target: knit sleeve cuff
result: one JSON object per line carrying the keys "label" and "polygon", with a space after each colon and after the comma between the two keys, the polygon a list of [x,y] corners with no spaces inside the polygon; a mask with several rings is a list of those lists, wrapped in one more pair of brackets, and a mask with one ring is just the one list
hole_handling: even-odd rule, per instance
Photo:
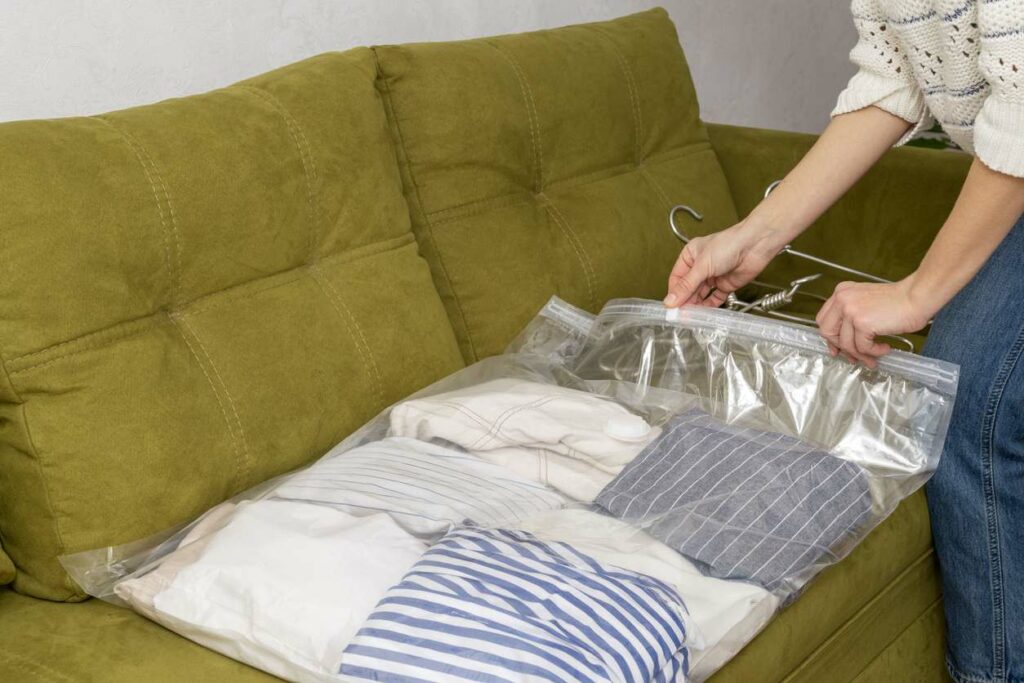
{"label": "knit sleeve cuff", "polygon": [[862,69],[852,77],[847,87],[840,95],[836,106],[831,115],[835,116],[860,110],[870,106],[875,106],[914,125],[894,146],[902,146],[922,130],[931,126],[932,122],[922,93],[916,85],[878,75]]}
{"label": "knit sleeve cuff", "polygon": [[977,157],[989,168],[1016,177],[1024,177],[1024,104],[1008,102],[990,94],[975,121],[974,136],[974,150]]}

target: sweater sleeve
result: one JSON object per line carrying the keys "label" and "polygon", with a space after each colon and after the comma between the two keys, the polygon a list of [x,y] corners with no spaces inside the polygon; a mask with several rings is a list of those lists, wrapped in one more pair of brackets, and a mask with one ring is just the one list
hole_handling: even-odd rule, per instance
{"label": "sweater sleeve", "polygon": [[994,170],[1018,177],[1024,177],[1024,2],[1002,2],[978,3],[978,28],[981,34],[980,45],[979,66],[991,89],[975,121],[974,134],[974,152],[980,160]]}
{"label": "sweater sleeve", "polygon": [[888,19],[876,0],[852,0],[852,11],[859,38],[849,57],[859,69],[839,96],[837,104],[832,113],[832,117],[873,106],[880,108],[915,125],[896,145],[904,144],[921,130],[930,126],[932,122],[922,93],[916,82],[906,55],[887,26]]}

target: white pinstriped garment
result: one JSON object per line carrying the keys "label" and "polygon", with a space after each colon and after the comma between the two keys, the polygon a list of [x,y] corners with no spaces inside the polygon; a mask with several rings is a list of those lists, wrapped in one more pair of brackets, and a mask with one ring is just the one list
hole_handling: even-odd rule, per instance
{"label": "white pinstriped garment", "polygon": [[326,456],[308,469],[292,475],[271,493],[274,498],[331,505],[357,516],[374,512],[387,512],[408,531],[421,535],[439,535],[467,520],[483,525],[509,525],[536,513],[562,507],[565,499],[543,485],[523,479],[498,466],[453,449],[405,437],[392,437],[331,456]]}

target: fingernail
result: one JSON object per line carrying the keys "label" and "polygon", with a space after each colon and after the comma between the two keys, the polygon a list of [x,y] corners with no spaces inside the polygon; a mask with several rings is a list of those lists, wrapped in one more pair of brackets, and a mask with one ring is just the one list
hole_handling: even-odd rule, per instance
{"label": "fingernail", "polygon": [[675,305],[678,300],[678,296],[674,293],[669,293],[665,298],[663,302],[665,306],[670,307]]}

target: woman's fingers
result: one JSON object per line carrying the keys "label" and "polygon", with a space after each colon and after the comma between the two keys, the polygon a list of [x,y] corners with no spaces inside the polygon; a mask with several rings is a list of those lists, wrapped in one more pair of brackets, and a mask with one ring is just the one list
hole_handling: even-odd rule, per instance
{"label": "woman's fingers", "polygon": [[839,337],[839,347],[845,357],[854,362],[862,359],[856,350],[854,340],[854,332],[852,324],[848,319],[843,319],[840,324]]}
{"label": "woman's fingers", "polygon": [[692,303],[696,296],[701,285],[706,281],[710,274],[705,263],[702,259],[698,259],[671,284],[667,295],[664,301],[665,307],[676,307],[688,303]]}
{"label": "woman's fingers", "polygon": [[693,298],[695,303],[702,305],[712,294],[715,290],[714,282],[714,278],[710,278],[703,282],[699,287]]}
{"label": "woman's fingers", "polygon": [[844,306],[834,294],[820,310],[816,319],[820,333],[828,345],[829,351],[832,356],[841,355],[851,362],[862,362],[866,364],[872,360],[857,349],[855,329],[849,318],[844,315]]}
{"label": "woman's fingers", "polygon": [[704,260],[700,258],[699,238],[694,238],[682,249],[669,278],[667,295],[664,300],[665,307],[677,307],[689,302],[696,297],[699,289],[709,276]]}
{"label": "woman's fingers", "polygon": [[835,296],[829,298],[817,314],[816,319],[820,333],[828,345],[831,356],[836,356],[839,352],[839,335],[841,320],[836,314],[836,307]]}
{"label": "woman's fingers", "polygon": [[858,330],[856,326],[851,318],[845,318],[843,322],[841,337],[843,344],[843,350],[852,358],[870,368],[874,368],[877,363],[875,354],[867,353],[862,350],[863,338],[868,336],[867,346],[869,350],[874,340],[868,335]]}
{"label": "woman's fingers", "polygon": [[730,292],[717,287],[703,303],[703,305],[711,307],[720,307],[726,300]]}
{"label": "woman's fingers", "polygon": [[854,342],[859,354],[867,358],[866,365],[871,368],[877,367],[876,359],[891,351],[891,347],[887,344],[876,342],[874,334],[861,327],[860,328],[854,320]]}

